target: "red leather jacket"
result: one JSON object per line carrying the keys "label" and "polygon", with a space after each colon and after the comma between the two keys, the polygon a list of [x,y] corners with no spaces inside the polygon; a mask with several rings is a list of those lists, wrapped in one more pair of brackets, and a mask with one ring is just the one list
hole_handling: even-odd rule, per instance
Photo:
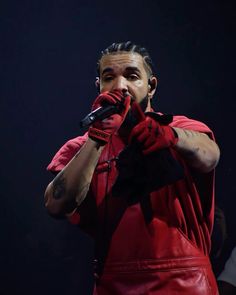
{"label": "red leather jacket", "polygon": [[[150,193],[149,198],[129,204],[124,198],[112,197],[112,187],[117,177],[117,156],[124,148],[124,144],[118,136],[114,135],[103,151],[100,158],[93,177],[89,193],[86,199],[79,209],[80,219],[80,225],[83,230],[93,236],[97,244],[97,252],[98,266],[101,265],[94,294],[103,295],[165,295],[169,294],[214,295],[218,294],[216,283],[211,267],[208,256],[210,249],[210,239],[213,223],[214,201],[214,172],[203,174],[198,174],[191,171],[184,161],[176,152],[172,151],[173,156],[179,161],[184,168],[184,178]],[[66,165],[87,139],[87,135],[68,141],[57,153],[48,167],[52,171],[59,171]],[[182,116],[175,116],[171,126],[183,128],[208,133],[212,138],[212,134],[207,126],[200,122],[192,120]]]}

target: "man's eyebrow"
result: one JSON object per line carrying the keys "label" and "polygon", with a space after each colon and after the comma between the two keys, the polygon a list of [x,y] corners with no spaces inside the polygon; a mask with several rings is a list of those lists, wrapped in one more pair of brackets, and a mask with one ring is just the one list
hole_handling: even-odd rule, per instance
{"label": "man's eyebrow", "polygon": [[[129,71],[141,73],[140,69],[138,67],[132,66],[128,66],[130,67],[127,67],[126,66],[125,71]],[[101,75],[103,75],[107,73],[114,72],[114,69],[110,67],[105,68],[102,72]]]}
{"label": "man's eyebrow", "polygon": [[101,74],[103,75],[104,74],[108,72],[113,72],[113,69],[109,67],[108,67],[104,69]]}
{"label": "man's eyebrow", "polygon": [[127,71],[139,72],[140,74],[140,71],[138,67],[129,66],[131,67],[127,67],[126,70]]}

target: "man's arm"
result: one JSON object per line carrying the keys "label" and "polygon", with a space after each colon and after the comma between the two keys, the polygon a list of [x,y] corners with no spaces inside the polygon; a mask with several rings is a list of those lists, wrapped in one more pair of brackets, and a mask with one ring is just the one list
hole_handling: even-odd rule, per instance
{"label": "man's arm", "polygon": [[115,89],[114,91],[101,93],[95,100],[91,109],[96,109],[104,104],[115,105],[123,106],[118,114],[115,114],[101,121],[100,120],[93,122],[95,123],[89,127],[88,134],[89,138],[80,150],[74,157],[47,187],[45,194],[45,204],[49,213],[55,217],[63,217],[73,212],[80,205],[87,195],[94,171],[104,146],[108,143],[112,134],[118,130],[126,116],[130,107],[131,97],[129,96],[124,96],[123,92]]}
{"label": "man's arm", "polygon": [[145,117],[139,107],[140,106],[135,105],[137,113],[141,119],[140,121],[133,129],[130,136],[130,142],[134,141],[138,142],[142,149],[143,154],[146,155],[155,152],[164,148],[173,148],[186,160],[189,165],[201,172],[206,173],[212,170],[217,164],[219,160],[220,152],[216,143],[208,137],[205,133],[174,127],[167,125],[159,124],[160,116],[151,112],[147,112]]}
{"label": "man's arm", "polygon": [[52,216],[57,217],[62,217],[71,212],[78,206],[82,203],[88,192],[92,177],[100,155],[102,151],[104,146],[99,145],[97,142],[92,140],[89,138],[80,150],[74,157],[65,167],[54,179],[47,187],[45,193],[45,205],[48,211]]}
{"label": "man's arm", "polygon": [[190,166],[204,173],[210,172],[211,170],[215,168],[219,160],[220,152],[219,148],[216,143],[212,140],[204,133],[183,129],[175,127],[172,127],[176,132],[178,136],[178,142],[173,148],[181,154]]}

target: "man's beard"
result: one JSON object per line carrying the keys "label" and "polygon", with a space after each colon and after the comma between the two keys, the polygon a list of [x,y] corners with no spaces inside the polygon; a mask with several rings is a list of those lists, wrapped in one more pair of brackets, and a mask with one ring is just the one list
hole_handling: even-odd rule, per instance
{"label": "man's beard", "polygon": [[141,101],[139,104],[143,112],[145,112],[147,108],[148,104],[148,95],[146,95]]}
{"label": "man's beard", "polygon": [[[121,126],[119,133],[129,133],[133,128],[133,127],[139,123],[138,119],[134,116],[131,110],[129,110],[124,121]],[[143,112],[145,112],[147,108],[148,104],[148,95],[146,95],[141,101],[139,104]]]}

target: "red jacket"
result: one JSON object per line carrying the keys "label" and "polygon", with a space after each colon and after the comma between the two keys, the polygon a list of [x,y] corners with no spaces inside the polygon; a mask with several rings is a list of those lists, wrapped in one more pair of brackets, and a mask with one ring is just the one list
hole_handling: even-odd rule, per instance
{"label": "red jacket", "polygon": [[[124,148],[124,144],[118,136],[114,135],[102,152],[94,174],[88,195],[78,211],[80,215],[80,225],[83,230],[93,236],[97,244],[97,252],[98,266],[102,265],[94,294],[102,295],[164,295],[171,294],[212,295],[218,294],[215,280],[208,257],[210,249],[210,239],[213,223],[214,201],[214,172],[202,174],[191,171],[182,158],[172,149],[172,156],[183,166],[185,177],[150,193],[149,197],[136,202],[130,203],[124,198],[117,198],[112,195],[112,187],[117,178],[117,157]],[[59,150],[48,167],[52,171],[60,171],[76,153],[87,139],[87,134],[69,141]],[[200,122],[189,119],[183,116],[175,116],[171,126],[208,133],[212,137],[212,133],[208,127]]]}

